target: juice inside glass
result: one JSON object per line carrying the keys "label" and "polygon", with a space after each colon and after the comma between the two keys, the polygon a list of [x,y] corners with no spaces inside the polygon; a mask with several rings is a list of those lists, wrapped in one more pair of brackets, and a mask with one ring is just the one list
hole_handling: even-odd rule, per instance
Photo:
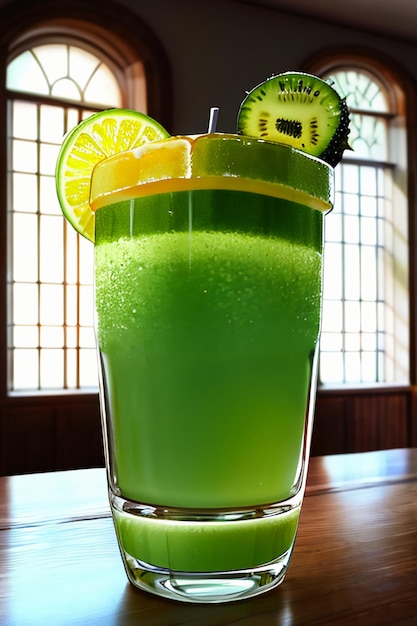
{"label": "juice inside glass", "polygon": [[333,169],[322,161],[287,146],[242,136],[215,134],[165,139],[103,160],[93,171],[91,201],[96,217],[95,247],[97,334],[101,366],[101,396],[111,507],[119,544],[128,577],[135,586],[159,595],[188,602],[222,602],[250,597],[277,586],[285,576],[294,545],[307,470],[315,390],[315,364],[320,326],[323,216],[331,207]]}

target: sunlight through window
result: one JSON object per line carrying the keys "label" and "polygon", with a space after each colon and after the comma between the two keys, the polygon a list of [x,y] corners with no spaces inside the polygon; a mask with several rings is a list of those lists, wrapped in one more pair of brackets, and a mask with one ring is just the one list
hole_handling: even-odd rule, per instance
{"label": "sunlight through window", "polygon": [[[121,106],[121,92],[114,74],[101,59],[75,45],[47,44],[25,51],[10,62],[7,69],[8,121],[10,130],[9,171],[11,230],[11,334],[12,362],[10,375],[13,391],[74,389],[96,387],[98,378],[93,325],[93,245],[78,235],[63,219],[55,191],[55,165],[63,135],[81,120],[101,107]],[[44,96],[51,97],[49,104]]]}
{"label": "sunlight through window", "polygon": [[[351,114],[351,131],[349,141],[352,151],[346,151],[342,162],[335,170],[336,201],[333,211],[326,217],[322,333],[321,341],[320,374],[321,382],[331,384],[353,384],[387,382],[408,382],[408,349],[407,284],[407,216],[405,193],[396,182],[397,166],[391,156],[390,145],[396,113],[390,109],[388,95],[384,87],[365,72],[346,70],[335,72],[330,76],[339,92],[346,95]],[[398,135],[396,149],[407,148]]]}

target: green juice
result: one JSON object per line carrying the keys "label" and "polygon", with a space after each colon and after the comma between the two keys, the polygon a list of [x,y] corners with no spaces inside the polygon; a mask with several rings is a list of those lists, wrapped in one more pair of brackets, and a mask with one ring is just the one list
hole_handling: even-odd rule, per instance
{"label": "green juice", "polygon": [[[223,190],[178,191],[128,200],[102,207],[96,214],[96,283],[97,333],[106,392],[106,416],[111,489],[124,498],[152,506],[199,510],[256,508],[292,498],[300,489],[306,416],[308,410],[312,361],[319,332],[321,280],[322,213],[297,203],[253,193]],[[116,509],[114,516],[120,544],[129,555],[157,566],[186,571],[229,570],[250,567],[271,561],[292,547],[299,513],[298,507],[281,516],[206,524],[136,518]]]}
{"label": "green juice", "polygon": [[110,505],[118,542],[128,579],[138,588],[166,598],[192,602],[225,602],[254,596],[278,586],[285,578],[295,541],[306,480],[315,398],[315,367],[320,327],[323,217],[333,206],[333,167],[347,146],[349,114],[346,103],[327,83],[306,74],[288,72],[263,82],[247,95],[238,112],[237,134],[215,132],[216,108],[211,109],[208,133],[171,136],[153,118],[127,109],[102,111],[82,121],[64,140],[57,164],[57,191],[63,213],[79,233],[95,243],[95,322],[100,361],[100,401]]}

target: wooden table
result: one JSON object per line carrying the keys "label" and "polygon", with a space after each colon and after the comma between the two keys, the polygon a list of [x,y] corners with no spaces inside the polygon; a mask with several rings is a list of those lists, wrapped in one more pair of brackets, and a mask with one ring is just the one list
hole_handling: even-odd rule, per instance
{"label": "wooden table", "polygon": [[135,625],[166,626],[247,626],[317,624],[374,626],[417,624],[417,449],[312,458],[296,547],[286,580],[276,590],[253,599],[222,605],[189,605],[161,599],[136,590],[127,581],[119,555],[108,507],[104,470],[96,469],[0,478],[0,625],[5,626],[128,626]]}

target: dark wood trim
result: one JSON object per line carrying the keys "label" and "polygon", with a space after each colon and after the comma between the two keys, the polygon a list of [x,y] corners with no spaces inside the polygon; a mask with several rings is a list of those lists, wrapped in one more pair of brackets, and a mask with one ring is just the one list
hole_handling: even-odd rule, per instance
{"label": "dark wood trim", "polygon": [[315,421],[313,430],[312,455],[347,453],[393,448],[405,448],[415,446],[416,418],[416,389],[407,385],[376,385],[371,387],[328,389],[319,388],[317,395]]}
{"label": "dark wood trim", "polygon": [[127,8],[108,0],[101,0],[99,5],[93,0],[42,0],[35,3],[30,0],[14,0],[0,9],[0,46],[6,59],[11,50],[35,34],[40,38],[45,37],[53,30],[62,34],[81,32],[88,33],[94,43],[100,41],[103,49],[113,48],[113,55],[120,56],[126,64],[132,64],[139,59],[144,63],[147,83],[148,113],[168,129],[172,128],[173,96],[172,75],[169,60],[162,44],[152,30],[138,15]]}

